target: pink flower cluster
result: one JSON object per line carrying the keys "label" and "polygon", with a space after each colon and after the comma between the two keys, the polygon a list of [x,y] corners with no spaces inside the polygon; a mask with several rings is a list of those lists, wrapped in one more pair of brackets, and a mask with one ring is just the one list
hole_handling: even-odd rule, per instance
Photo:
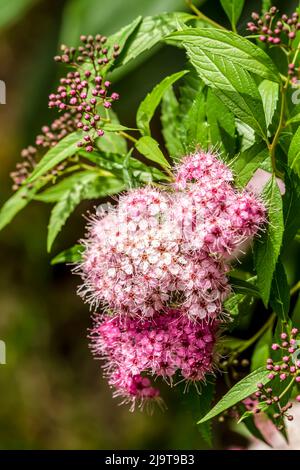
{"label": "pink flower cluster", "polygon": [[[198,152],[185,158],[176,170],[175,183],[164,191],[149,187],[133,190],[120,197],[119,204],[95,215],[92,220],[87,238],[83,241],[85,248],[84,259],[78,268],[84,281],[78,292],[93,306],[103,305],[114,317],[97,323],[95,329],[97,336],[95,351],[108,359],[109,382],[126,398],[149,396],[156,396],[151,385],[139,378],[142,371],[148,371],[153,375],[166,376],[171,380],[178,369],[186,380],[201,380],[205,373],[212,368],[212,346],[200,348],[194,336],[203,332],[213,338],[213,333],[223,314],[222,303],[231,291],[226,275],[228,268],[228,257],[237,251],[241,243],[255,235],[265,218],[265,212],[262,202],[245,190],[239,193],[232,185],[233,176],[229,168],[212,153]],[[156,359],[151,351],[143,348],[142,338],[148,343],[153,334],[153,344],[161,348],[160,359]],[[180,349],[180,330],[187,328],[191,331],[186,349]],[[133,331],[140,331],[141,346],[132,349],[132,339],[138,336]],[[160,363],[164,354],[168,355],[168,366],[164,372]],[[157,331],[165,330],[162,341],[157,339]],[[178,353],[183,353],[179,362]]]}
{"label": "pink flower cluster", "polygon": [[151,385],[149,378],[141,375],[146,372],[154,376],[162,377],[172,384],[173,378],[178,370],[185,380],[194,381],[203,380],[206,373],[212,371],[215,338],[216,334],[216,323],[211,324],[201,323],[191,323],[186,315],[182,314],[181,310],[169,309],[162,315],[157,311],[151,319],[142,322],[134,318],[116,316],[112,318],[96,318],[92,336],[92,350],[96,357],[106,358],[106,373],[110,385],[116,389],[114,395],[123,397],[125,402],[131,403],[133,410],[137,402],[141,406],[150,399],[159,399],[159,390]]}

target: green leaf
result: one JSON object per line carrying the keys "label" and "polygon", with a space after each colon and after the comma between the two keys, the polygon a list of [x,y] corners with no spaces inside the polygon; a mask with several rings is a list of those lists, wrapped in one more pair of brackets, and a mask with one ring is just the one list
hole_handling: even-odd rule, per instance
{"label": "green leaf", "polygon": [[115,132],[133,130],[138,130],[134,128],[129,128],[120,124],[116,122],[117,123],[108,123],[103,126],[102,127],[103,130],[109,132]]}
{"label": "green leaf", "polygon": [[137,111],[136,119],[138,128],[140,129],[142,134],[147,135],[151,135],[150,126],[150,122],[164,94],[172,85],[174,83],[189,72],[186,70],[174,74],[163,79],[146,97],[141,103]]}
{"label": "green leaf", "polygon": [[79,181],[72,187],[72,188],[65,192],[63,196],[59,201],[53,208],[52,210],[48,227],[47,247],[47,251],[50,252],[54,241],[63,226],[70,215],[76,207],[84,198],[85,184]]}
{"label": "green leaf", "polygon": [[[201,391],[201,394],[199,398],[200,417],[205,415],[211,408],[212,403],[215,391],[215,381],[212,377],[208,377],[208,381]],[[196,425],[203,438],[206,443],[212,448],[212,427],[210,422],[207,422]]]}
{"label": "green leaf", "polygon": [[284,223],[285,227],[282,250],[289,247],[295,236],[300,228],[300,220],[299,216],[300,210],[300,177],[293,170],[287,170],[285,177],[285,183],[286,191],[283,197],[283,205]]}
{"label": "green leaf", "polygon": [[288,163],[290,168],[293,169],[300,177],[300,125],[293,137],[289,148],[288,155]]}
{"label": "green leaf", "polygon": [[206,49],[202,50],[201,41],[196,43],[182,42],[192,63],[200,77],[214,92],[227,107],[234,114],[243,122],[247,124],[265,139],[267,131],[262,102],[261,98],[254,80],[247,70],[229,59],[227,60],[222,56],[217,55],[213,51],[209,52]]}
{"label": "green leaf", "polygon": [[64,160],[74,155],[78,150],[77,144],[80,139],[81,134],[76,132],[70,134],[63,139],[54,147],[49,150],[42,158],[38,163],[29,177],[26,182],[31,183],[44,174],[60,163]]}
{"label": "green leaf", "polygon": [[[101,151],[105,153],[109,153],[122,154],[127,153],[127,146],[126,139],[117,133],[110,131],[104,133],[105,134],[97,140],[97,148]],[[119,126],[118,122],[110,124],[112,126]]]}
{"label": "green leaf", "polygon": [[168,162],[159,148],[159,145],[156,140],[155,140],[151,137],[147,136],[143,136],[137,141],[135,145],[137,149],[141,154],[145,156],[150,160],[155,162],[161,165],[162,167],[169,168],[170,166],[169,162]]}
{"label": "green leaf", "polygon": [[282,200],[279,188],[275,178],[273,177],[266,186],[263,192],[263,196],[266,202],[266,206],[268,207],[268,222],[265,230],[260,237],[255,241],[254,252],[255,264],[257,273],[258,287],[260,291],[263,302],[267,306],[269,299],[274,271],[280,251],[284,231],[283,214]]}
{"label": "green leaf", "polygon": [[193,16],[189,14],[181,12],[176,12],[172,13],[164,13],[154,16],[145,17],[135,32],[128,41],[120,58],[120,64],[125,65],[146,51],[152,48],[169,34],[176,30],[177,30],[179,22],[187,22],[193,18]]}
{"label": "green leaf", "polygon": [[[198,66],[208,66],[211,62],[216,65],[224,61],[224,64],[231,64],[249,72],[256,74],[260,77],[276,82],[280,82],[279,73],[271,59],[263,50],[246,39],[230,31],[211,28],[189,28],[185,30],[172,33],[167,39],[174,41],[178,41],[183,44],[192,60],[196,60],[196,56],[199,56],[197,60]],[[219,78],[215,72],[215,80]]]}
{"label": "green leaf", "polygon": [[232,287],[233,287],[234,291],[240,294],[246,295],[250,295],[255,297],[259,297],[260,295],[259,289],[256,286],[249,282],[239,278],[237,278],[231,275],[229,275],[229,280]]}
{"label": "green leaf", "polygon": [[17,213],[21,211],[34,197],[36,193],[40,188],[46,184],[46,181],[40,181],[32,187],[26,186],[22,187],[7,200],[1,208],[0,213],[0,230],[2,230],[6,225],[10,223]]}
{"label": "green leaf", "polygon": [[98,173],[91,171],[81,171],[73,174],[63,179],[56,184],[51,186],[41,193],[37,194],[33,199],[48,203],[54,203],[59,201],[69,189],[72,189],[74,185],[78,182],[83,184],[87,184],[91,181],[99,177]]}
{"label": "green leaf", "polygon": [[270,305],[281,321],[287,321],[290,303],[290,289],[288,283],[286,274],[285,269],[279,257],[275,270],[271,288],[270,301]]}
{"label": "green leaf", "polygon": [[211,419],[244,399],[254,393],[257,389],[257,384],[260,383],[267,384],[269,381],[268,374],[270,373],[265,368],[265,367],[261,367],[244,378],[232,387],[226,394],[203,418],[199,420],[198,424],[203,423],[208,420]]}
{"label": "green leaf", "polygon": [[177,130],[178,124],[179,104],[172,87],[167,90],[163,96],[162,101],[162,112],[161,116],[162,128],[162,132],[165,142],[165,144],[170,156],[174,158],[175,157],[184,154],[184,149],[181,141],[178,135]]}
{"label": "green leaf", "polygon": [[[105,46],[109,49],[110,53],[113,52],[113,47],[116,43],[119,47],[118,52],[121,53],[125,45],[130,37],[138,27],[142,21],[142,16],[139,16],[129,24],[124,27],[116,33],[109,37]],[[112,62],[110,61],[108,68],[110,69],[118,65],[119,57]]]}
{"label": "green leaf", "polygon": [[236,175],[235,181],[238,186],[244,187],[249,181],[257,169],[262,167],[265,161],[269,159],[269,153],[264,143],[260,142],[261,143],[256,143],[246,150],[239,155],[234,162],[233,165],[234,174]]}
{"label": "green leaf", "polygon": [[234,29],[241,15],[244,6],[245,0],[220,0],[222,6],[228,17],[233,28]]}
{"label": "green leaf", "polygon": [[274,115],[276,110],[279,97],[279,86],[276,82],[268,80],[263,80],[258,87],[262,100],[266,121],[267,129],[271,125],[272,121]]}
{"label": "green leaf", "polygon": [[270,349],[272,342],[272,328],[269,328],[260,338],[256,344],[251,360],[251,371],[254,371],[259,368],[265,366],[266,362],[270,355]]}
{"label": "green leaf", "polygon": [[51,260],[51,265],[54,265],[62,263],[76,263],[81,261],[83,252],[84,252],[84,247],[81,245],[77,244],[61,252],[57,255]]}
{"label": "green leaf", "polygon": [[286,126],[287,126],[294,123],[300,122],[300,113],[297,114],[286,121]]}

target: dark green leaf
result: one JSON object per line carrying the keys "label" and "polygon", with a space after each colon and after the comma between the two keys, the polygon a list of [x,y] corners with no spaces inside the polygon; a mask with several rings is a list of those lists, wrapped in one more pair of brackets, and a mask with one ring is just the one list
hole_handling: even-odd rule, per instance
{"label": "dark green leaf", "polygon": [[265,230],[262,234],[261,237],[256,239],[254,250],[255,264],[257,273],[258,287],[260,291],[263,302],[267,306],[269,299],[274,271],[280,251],[282,242],[284,228],[283,217],[282,199],[276,179],[273,177],[269,182],[265,188],[263,194],[268,209],[268,222]]}
{"label": "dark green leaf", "polygon": [[257,389],[257,384],[260,383],[267,384],[269,381],[268,374],[270,373],[263,367],[253,372],[233,386],[226,394],[198,423],[202,423],[214,417],[243,400],[247,397],[254,393]]}
{"label": "dark green leaf", "polygon": [[236,293],[247,295],[251,295],[255,297],[259,297],[260,295],[259,289],[254,285],[252,283],[239,278],[237,278],[231,275],[229,275],[229,277],[230,283]]}
{"label": "dark green leaf", "polygon": [[278,259],[272,282],[271,292],[270,297],[270,304],[275,313],[277,314],[281,321],[287,321],[290,303],[290,289],[288,283],[286,274],[285,269],[280,259]]}
{"label": "dark green leaf", "polygon": [[288,155],[288,163],[290,168],[293,169],[300,177],[300,127],[299,127],[294,135],[289,148]]}
{"label": "dark green leaf", "polygon": [[165,78],[151,91],[141,103],[137,111],[136,120],[138,128],[140,129],[142,134],[147,135],[151,135],[150,126],[150,122],[164,94],[172,85],[174,83],[186,74],[189,71],[181,71]]}
{"label": "dark green leaf", "polygon": [[[201,394],[199,398],[200,418],[206,414],[211,408],[212,402],[214,397],[215,389],[215,381],[211,376],[201,390]],[[211,422],[206,421],[206,422],[197,425],[198,429],[202,436],[205,442],[212,448],[212,429]]]}
{"label": "dark green leaf", "polygon": [[300,210],[300,179],[298,175],[293,171],[286,171],[285,179],[285,183],[286,191],[283,197],[283,206],[284,222],[285,228],[283,242],[283,249],[288,248],[290,244],[294,238],[300,228],[300,216],[299,218]]}
{"label": "dark green leaf", "polygon": [[184,149],[181,141],[178,135],[177,130],[178,124],[179,104],[176,97],[172,87],[167,90],[162,99],[162,113],[161,117],[162,127],[162,131],[166,146],[169,153],[171,157],[175,157],[184,154]]}
{"label": "dark green leaf", "polygon": [[254,371],[259,368],[265,366],[266,362],[270,355],[270,349],[272,342],[272,328],[269,328],[260,338],[257,343],[254,350],[251,360],[251,371]]}

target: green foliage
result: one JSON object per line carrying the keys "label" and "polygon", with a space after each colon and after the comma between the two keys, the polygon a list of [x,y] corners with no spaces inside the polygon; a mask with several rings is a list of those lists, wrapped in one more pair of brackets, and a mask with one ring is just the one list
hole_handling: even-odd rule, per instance
{"label": "green foliage", "polygon": [[273,276],[280,251],[282,242],[284,228],[283,215],[282,199],[276,179],[273,177],[269,182],[266,187],[263,194],[268,210],[268,223],[266,229],[256,241],[254,251],[255,259],[255,263],[257,274],[258,286],[260,290],[262,299],[265,305],[268,304]]}
{"label": "green foliage", "polygon": [[51,265],[54,265],[64,263],[77,263],[81,261],[83,252],[84,252],[84,247],[81,245],[77,244],[72,247],[61,252],[57,255],[51,260]]}
{"label": "green foliage", "polygon": [[169,163],[164,156],[159,147],[159,146],[158,142],[153,139],[152,137],[148,136],[142,136],[136,143],[136,147],[139,151],[139,152],[150,160],[153,161],[166,168],[170,167]]}
{"label": "green foliage", "polygon": [[243,0],[220,0],[221,4],[227,15],[231,23],[233,29],[235,30],[236,25],[241,15],[244,5],[245,1]]}
{"label": "green foliage", "polygon": [[269,371],[266,371],[265,367],[261,367],[253,372],[233,386],[221,399],[204,417],[200,419],[198,423],[203,423],[208,420],[216,416],[244,399],[254,393],[257,389],[257,383],[261,383],[266,384],[269,382],[268,375]]}
{"label": "green foliage", "polygon": [[78,150],[77,144],[80,138],[80,133],[73,133],[68,135],[63,139],[54,147],[49,150],[42,158],[34,169],[27,181],[27,183],[32,183],[40,177],[42,176],[54,167],[68,158],[74,155]]}
{"label": "green foliage", "polygon": [[143,135],[151,135],[150,126],[150,122],[162,98],[165,93],[172,85],[175,82],[185,75],[188,71],[181,71],[170,76],[166,78],[151,91],[141,103],[137,111],[136,121],[139,129]]}

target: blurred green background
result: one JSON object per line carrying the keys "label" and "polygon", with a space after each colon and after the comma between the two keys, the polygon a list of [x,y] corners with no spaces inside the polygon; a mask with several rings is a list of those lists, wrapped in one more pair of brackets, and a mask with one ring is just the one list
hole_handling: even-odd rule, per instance
{"label": "blurred green background", "polygon": [[[0,235],[0,338],[7,343],[7,365],[0,365],[0,449],[135,449],[200,448],[204,445],[194,424],[198,415],[199,403],[194,391],[184,396],[182,390],[162,391],[168,407],[165,412],[156,411],[152,416],[138,412],[130,413],[127,407],[120,407],[101,375],[100,364],[92,359],[86,336],[90,323],[88,307],[76,295],[77,278],[71,274],[69,267],[51,267],[46,252],[46,230],[50,207],[37,203],[29,205]],[[54,87],[60,71],[52,59],[61,42],[74,46],[80,34],[110,34],[138,16],[185,9],[184,0],[0,0],[0,79],[5,81],[7,88],[7,104],[0,107],[0,205],[6,200],[11,192],[9,174],[14,168],[22,148],[33,142],[41,126],[52,119],[47,107],[47,97]],[[123,124],[133,125],[136,107],[141,98],[164,76],[183,67],[185,60],[183,52],[169,47],[164,47],[144,56],[119,77],[114,89],[122,95],[116,109]],[[85,202],[74,214],[56,243],[55,253],[68,247],[83,235],[84,223],[82,215],[90,206]],[[228,24],[217,0],[194,2],[202,7],[204,12],[226,26]],[[233,443],[229,432],[222,426],[216,429],[216,447],[221,448]],[[260,2],[247,0],[241,23],[242,32],[252,9],[259,8]],[[159,135],[159,120],[154,121],[154,131]],[[299,2],[290,1],[289,10]]]}

